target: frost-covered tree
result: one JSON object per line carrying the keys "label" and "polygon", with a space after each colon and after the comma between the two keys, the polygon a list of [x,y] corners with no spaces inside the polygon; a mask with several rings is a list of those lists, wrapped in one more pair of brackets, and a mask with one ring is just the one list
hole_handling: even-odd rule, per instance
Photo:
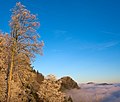
{"label": "frost-covered tree", "polygon": [[3,68],[7,68],[8,64],[8,62],[9,58],[8,60],[10,49],[10,38],[8,34],[3,34],[1,31],[0,36],[0,69]]}
{"label": "frost-covered tree", "polygon": [[7,87],[7,74],[8,72],[7,67],[8,69],[10,58],[9,60],[10,55],[9,57],[10,53],[9,55],[10,51],[10,39],[8,35],[9,34],[3,34],[1,31],[0,36],[0,101],[3,101],[1,102],[6,101],[6,97]]}
{"label": "frost-covered tree", "polygon": [[60,91],[61,83],[60,81],[57,81],[56,77],[53,75],[48,75],[44,80],[40,86],[40,88],[38,92],[40,99],[41,97],[44,101],[45,102],[64,102],[65,100],[65,96],[66,98],[65,94]]}
{"label": "frost-covered tree", "polygon": [[11,40],[10,55],[10,66],[8,70],[9,70],[8,79],[8,85],[7,98],[7,102],[9,102],[10,98],[11,83],[12,77],[13,72],[14,68],[18,66],[19,67],[23,65],[25,66],[25,62],[29,64],[31,60],[31,58],[35,57],[35,53],[38,54],[42,54],[42,46],[44,45],[43,41],[39,42],[37,39],[39,38],[39,36],[36,30],[38,28],[39,24],[39,22],[37,20],[36,15],[31,14],[30,11],[28,11],[20,2],[15,4],[17,5],[11,10],[12,12],[12,14],[10,22],[10,26],[11,30],[10,35]]}

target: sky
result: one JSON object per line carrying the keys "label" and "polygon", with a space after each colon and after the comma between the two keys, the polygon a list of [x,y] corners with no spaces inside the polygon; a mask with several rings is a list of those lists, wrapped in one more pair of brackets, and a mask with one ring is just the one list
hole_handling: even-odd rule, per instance
{"label": "sky", "polygon": [[18,0],[10,0],[6,1],[4,0],[0,0],[0,5],[1,3],[0,10],[0,30],[4,32],[10,33],[9,22],[11,15],[10,9],[14,7],[16,3],[20,1],[29,10],[34,14],[37,14],[38,19],[40,22],[40,27],[38,30],[39,35],[40,33],[41,39],[39,39],[44,41],[45,45],[43,49],[43,56],[36,55],[36,58],[34,62],[32,62],[32,66],[41,73],[45,74],[43,75],[54,74],[58,78],[65,76],[70,76],[79,83],[87,82],[91,81],[96,82],[120,82],[120,5],[120,0]]}

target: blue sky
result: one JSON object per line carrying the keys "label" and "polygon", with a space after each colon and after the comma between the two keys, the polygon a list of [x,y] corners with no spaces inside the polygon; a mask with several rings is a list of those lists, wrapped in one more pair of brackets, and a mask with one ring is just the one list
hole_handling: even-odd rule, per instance
{"label": "blue sky", "polygon": [[[34,14],[37,14],[41,25],[38,31],[41,36],[41,40],[44,40],[45,44],[44,49],[44,56],[39,56],[37,55],[34,63],[33,64],[34,68],[38,70],[45,75],[51,74],[55,74],[59,78],[63,76],[69,75],[78,82],[86,82],[90,81],[99,82],[120,82],[120,5],[120,0],[19,0],[29,10]],[[7,1],[3,0],[0,0],[1,5],[0,8],[0,29],[5,32],[9,32],[10,30],[8,24],[8,22],[10,19],[11,12],[10,11],[18,0],[12,0]]]}

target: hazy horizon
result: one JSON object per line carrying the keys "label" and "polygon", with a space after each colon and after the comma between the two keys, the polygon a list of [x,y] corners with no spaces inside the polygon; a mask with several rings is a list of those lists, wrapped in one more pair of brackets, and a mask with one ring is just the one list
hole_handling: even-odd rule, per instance
{"label": "hazy horizon", "polygon": [[43,51],[43,56],[38,56],[37,54],[35,61],[32,65],[37,70],[45,75],[51,74],[55,74],[59,78],[63,76],[70,76],[79,83],[94,82],[104,82],[115,83],[120,82],[120,25],[120,1],[118,0],[80,0],[37,0],[33,1],[29,0],[21,0],[7,1],[1,0],[0,13],[1,22],[0,25],[0,30],[4,32],[10,32],[9,25],[8,21],[10,20],[10,16],[11,14],[10,9],[14,7],[16,3],[20,1],[23,5],[25,5],[27,9],[31,11],[31,13],[36,14],[40,22],[40,29],[39,27],[38,32],[42,38],[39,40],[43,40],[45,44]]}

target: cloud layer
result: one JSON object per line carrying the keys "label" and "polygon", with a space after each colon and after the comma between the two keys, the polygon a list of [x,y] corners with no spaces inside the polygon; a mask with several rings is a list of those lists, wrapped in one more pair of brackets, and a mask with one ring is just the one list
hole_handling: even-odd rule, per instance
{"label": "cloud layer", "polygon": [[77,90],[79,89],[74,89],[66,92],[67,94],[71,96],[74,102],[120,102],[120,84],[109,85],[105,85],[91,84],[80,84],[81,89]]}

